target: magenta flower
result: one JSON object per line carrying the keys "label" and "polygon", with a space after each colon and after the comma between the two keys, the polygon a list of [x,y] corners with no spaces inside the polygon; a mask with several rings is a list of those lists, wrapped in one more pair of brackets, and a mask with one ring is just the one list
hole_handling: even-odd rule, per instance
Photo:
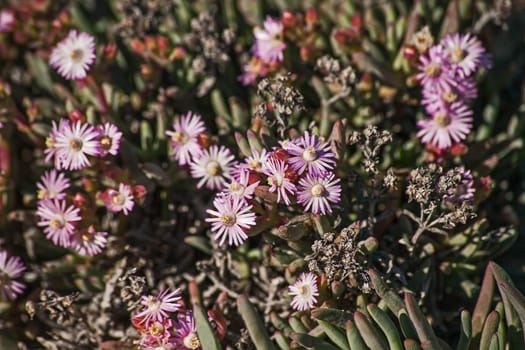
{"label": "magenta flower", "polygon": [[268,68],[264,62],[258,57],[254,56],[247,64],[243,65],[243,74],[238,77],[238,80],[244,85],[253,85],[256,81],[258,77],[262,77],[266,76],[268,72]]}
{"label": "magenta flower", "polygon": [[317,277],[312,273],[302,273],[300,277],[296,281],[293,285],[289,286],[289,295],[293,296],[293,301],[292,299],[291,306],[295,309],[301,311],[307,310],[313,307],[317,301],[316,297],[319,295],[316,281]]}
{"label": "magenta flower", "polygon": [[95,44],[94,37],[84,32],[78,32],[75,30],[71,30],[66,38],[63,40],[55,47],[51,53],[49,62],[51,66],[57,70],[60,75],[69,80],[75,80],[84,79],[91,65],[95,59]]}
{"label": "magenta flower", "polygon": [[95,156],[98,155],[99,145],[99,133],[94,127],[89,124],[78,121],[73,124],[68,122],[64,122],[56,137],[54,145],[56,149],[56,153],[55,157],[58,157],[60,161],[60,167],[69,170],[78,170],[91,165],[90,161],[88,160],[87,155]]}
{"label": "magenta flower", "polygon": [[122,136],[122,132],[120,132],[116,126],[110,123],[106,123],[98,126],[99,140],[98,144],[99,144],[98,152],[99,156],[104,157],[108,154],[116,156],[118,154],[120,143]]}
{"label": "magenta flower", "polygon": [[200,157],[195,160],[191,165],[191,174],[193,178],[200,179],[197,185],[198,189],[205,185],[208,188],[214,190],[220,190],[226,183],[226,178],[230,178],[233,167],[234,156],[229,149],[223,146],[212,145],[209,149],[203,151]]}
{"label": "magenta flower", "polygon": [[172,339],[172,335],[173,323],[171,319],[164,319],[162,322],[156,321],[150,323],[146,330],[142,335],[140,342],[141,349],[164,350],[162,349],[170,350],[174,349],[175,344]]}
{"label": "magenta flower", "polygon": [[421,130],[416,135],[421,138],[423,143],[429,143],[436,147],[443,149],[450,147],[454,141],[456,143],[465,139],[469,133],[472,127],[472,112],[467,106],[460,104],[453,104],[450,109],[447,110],[443,109],[436,112],[433,117],[422,120],[418,122],[418,126]]}
{"label": "magenta flower", "polygon": [[254,30],[254,35],[255,39],[254,48],[254,54],[264,62],[272,64],[283,61],[283,53],[286,47],[286,45],[283,40],[283,24],[279,21],[268,16],[264,22],[264,29],[257,27]]}
{"label": "magenta flower", "polygon": [[179,301],[181,300],[180,293],[180,288],[173,291],[165,289],[156,296],[150,295],[141,297],[141,309],[134,317],[135,321],[140,324],[145,323],[147,327],[153,322],[157,321],[162,323],[166,319],[170,318],[170,314],[176,312],[180,309],[180,305]]}
{"label": "magenta flower", "polygon": [[252,199],[255,190],[259,184],[259,181],[249,184],[250,171],[247,169],[239,166],[238,175],[237,179],[232,177],[231,181],[225,188],[222,193],[223,193],[227,196],[232,197],[236,196],[237,197],[247,199]]}
{"label": "magenta flower", "polygon": [[448,58],[452,65],[457,71],[458,75],[463,78],[471,75],[482,66],[489,68],[491,65],[490,58],[486,53],[484,48],[478,39],[469,33],[462,35],[457,33],[453,33],[442,39],[440,43],[443,46]]}
{"label": "magenta flower", "polygon": [[335,163],[335,154],[331,151],[331,147],[329,143],[321,143],[321,142],[316,135],[310,135],[306,130],[303,136],[296,139],[292,142],[286,143],[287,151],[290,155],[288,162],[291,166],[299,175],[306,171],[313,174],[318,174],[323,172],[332,170]]}
{"label": "magenta flower", "polygon": [[25,285],[15,279],[19,278],[26,269],[25,265],[21,261],[20,257],[17,256],[7,257],[7,251],[0,251],[0,297],[4,300],[14,300],[25,290]]}
{"label": "magenta flower", "polygon": [[201,155],[203,151],[201,146],[198,141],[198,136],[206,131],[206,128],[201,116],[190,111],[186,115],[182,115],[180,119],[175,120],[173,124],[174,131],[167,131],[166,133],[171,139],[172,154],[178,162],[179,165],[191,164],[192,159],[197,158]]}
{"label": "magenta flower", "polygon": [[12,11],[5,9],[0,11],[0,32],[7,32],[11,31],[15,22],[15,17]]}
{"label": "magenta flower", "polygon": [[432,87],[439,91],[441,91],[449,89],[457,84],[455,78],[453,69],[447,59],[445,50],[440,46],[432,46],[429,50],[427,55],[420,55],[420,64],[419,68],[421,72],[417,76],[424,88]]}
{"label": "magenta flower", "polygon": [[72,205],[66,208],[66,201],[56,199],[50,200],[47,199],[39,201],[36,214],[40,217],[40,221],[38,222],[38,226],[44,227],[44,232],[47,238],[53,241],[53,244],[64,247],[69,247],[71,244],[71,236],[75,229],[75,223],[82,219],[79,215],[80,210]]}
{"label": "magenta flower", "polygon": [[255,215],[252,211],[252,206],[247,204],[244,199],[237,197],[226,197],[220,196],[215,198],[214,202],[215,210],[208,209],[207,212],[213,217],[206,218],[206,222],[210,222],[212,231],[215,235],[214,239],[219,241],[219,245],[223,245],[227,237],[228,239],[228,244],[238,246],[242,244],[248,237],[244,231],[255,225]]}
{"label": "magenta flower", "polygon": [[38,193],[38,198],[42,200],[43,199],[64,199],[66,195],[65,190],[70,187],[70,182],[63,173],[58,173],[54,168],[52,170],[45,172],[37,186],[39,190]]}
{"label": "magenta flower", "polygon": [[267,181],[270,186],[269,191],[272,192],[277,192],[277,201],[278,203],[282,201],[289,206],[290,200],[287,194],[294,195],[297,187],[286,177],[286,173],[288,169],[288,165],[283,161],[273,158],[269,158],[266,164],[266,169],[263,171],[268,177]]}
{"label": "magenta flower", "polygon": [[106,246],[107,242],[107,232],[97,231],[95,229],[91,224],[87,229],[78,230],[71,238],[71,245],[73,249],[77,251],[81,255],[86,255],[93,256],[101,253]]}
{"label": "magenta flower", "polygon": [[304,206],[305,211],[309,211],[315,214],[321,214],[332,213],[332,209],[331,204],[339,203],[341,191],[340,179],[335,177],[334,173],[326,173],[315,175],[309,173],[305,177],[300,179],[298,188],[297,201]]}
{"label": "magenta flower", "polygon": [[459,104],[466,105],[467,101],[476,97],[477,95],[477,90],[475,82],[470,78],[466,78],[457,81],[458,85],[442,90],[436,89],[431,87],[423,89],[423,97],[421,104],[425,106],[427,113],[434,115],[437,111],[450,108],[452,104]]}
{"label": "magenta flower", "polygon": [[197,333],[195,321],[191,310],[187,310],[185,313],[181,313],[177,315],[177,320],[174,325],[174,329],[173,340],[175,344],[177,349],[197,350],[201,348],[199,339]]}
{"label": "magenta flower", "polygon": [[130,185],[121,183],[119,185],[118,191],[113,189],[108,189],[102,194],[102,198],[107,208],[114,213],[117,213],[121,211],[126,215],[133,209],[134,205],[134,200],[132,190]]}

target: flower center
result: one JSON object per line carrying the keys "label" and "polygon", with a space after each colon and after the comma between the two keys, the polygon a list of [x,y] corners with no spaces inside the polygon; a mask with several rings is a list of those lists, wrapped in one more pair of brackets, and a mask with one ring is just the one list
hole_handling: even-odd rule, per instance
{"label": "flower center", "polygon": [[232,191],[235,192],[239,191],[241,187],[239,183],[235,181],[233,181],[229,186]]}
{"label": "flower center", "polygon": [[48,198],[49,196],[49,192],[46,190],[39,190],[38,193],[38,198],[41,199]]}
{"label": "flower center", "polygon": [[276,174],[272,177],[268,177],[267,181],[270,186],[282,186],[283,181],[284,179],[282,175],[280,174]]}
{"label": "flower center", "polygon": [[450,103],[454,102],[457,98],[457,94],[453,93],[455,92],[447,91],[449,92],[444,92],[442,96],[445,101],[449,103]]}
{"label": "flower center", "polygon": [[220,218],[221,222],[222,222],[227,226],[231,227],[232,226],[236,223],[236,217],[233,215],[229,215],[223,214]]}
{"label": "flower center", "polygon": [[175,143],[176,142],[185,144],[188,139],[188,136],[184,133],[183,133],[176,131],[172,134],[172,139]]}
{"label": "flower center", "polygon": [[441,65],[438,63],[432,62],[425,67],[425,73],[430,77],[438,77],[441,72]]}
{"label": "flower center", "polygon": [[119,193],[117,193],[112,195],[111,200],[112,204],[116,205],[120,205],[119,206],[124,204],[125,200],[124,196]]}
{"label": "flower center", "polygon": [[72,139],[69,144],[72,150],[77,151],[77,152],[81,150],[83,145],[82,140],[76,139]]}
{"label": "flower center", "polygon": [[317,153],[314,147],[307,147],[303,152],[302,156],[305,161],[310,162],[311,162],[317,159]]}
{"label": "flower center", "polygon": [[200,346],[200,342],[196,334],[192,332],[191,331],[183,340],[183,344],[186,348],[191,349],[198,349]]}
{"label": "flower center", "polygon": [[90,238],[88,233],[84,233],[81,235],[81,239],[86,242],[91,240],[90,239]]}
{"label": "flower center", "polygon": [[157,321],[151,325],[149,329],[149,333],[154,337],[160,337],[164,332],[165,328],[162,323],[161,323]]}
{"label": "flower center", "polygon": [[209,161],[206,166],[206,170],[210,175],[215,176],[220,174],[221,170],[220,164],[216,161],[212,160],[213,161]]}
{"label": "flower center", "polygon": [[153,311],[158,311],[161,307],[161,301],[156,299],[154,296],[148,296],[147,302],[148,310]]}
{"label": "flower center", "polygon": [[65,225],[65,221],[63,217],[61,216],[59,217],[57,217],[51,220],[50,221],[49,226],[52,228],[63,228]]}
{"label": "flower center", "polygon": [[250,168],[250,169],[254,171],[258,169],[260,164],[257,160],[250,160],[248,164]]}
{"label": "flower center", "polygon": [[310,289],[308,285],[300,285],[302,286],[298,287],[298,291],[301,296],[306,296],[310,294]]}
{"label": "flower center", "polygon": [[54,148],[55,143],[55,139],[54,139],[50,137],[48,137],[47,139],[46,137],[46,142],[45,142],[47,147],[50,148]]}
{"label": "flower center", "polygon": [[465,58],[466,54],[466,53],[462,48],[458,47],[457,47],[453,49],[451,53],[451,61],[456,64],[460,62]]}
{"label": "flower center", "polygon": [[108,136],[103,136],[100,140],[100,144],[103,149],[108,150],[111,148],[112,143],[112,139]]}
{"label": "flower center", "polygon": [[442,113],[438,113],[434,116],[434,120],[437,126],[442,128],[447,126],[450,125],[451,121],[451,118],[446,114]]}
{"label": "flower center", "polygon": [[71,59],[77,63],[79,63],[82,59],[84,55],[84,52],[80,49],[75,49],[70,52],[70,55]]}
{"label": "flower center", "polygon": [[311,190],[311,194],[315,197],[320,197],[324,195],[325,189],[323,185],[318,183],[313,186],[312,186]]}

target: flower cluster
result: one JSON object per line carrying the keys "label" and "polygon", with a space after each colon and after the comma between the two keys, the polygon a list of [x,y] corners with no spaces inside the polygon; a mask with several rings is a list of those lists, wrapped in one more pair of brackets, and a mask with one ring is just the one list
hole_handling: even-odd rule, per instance
{"label": "flower cluster", "polygon": [[446,149],[466,138],[472,127],[472,111],[467,103],[477,95],[477,90],[474,75],[480,67],[490,68],[490,60],[479,40],[470,34],[463,35],[456,33],[443,38],[437,45],[431,47],[419,57],[420,64],[418,68],[420,72],[417,76],[422,85],[423,98],[422,103],[430,117],[418,122],[420,130],[417,135],[425,143],[441,149]]}
{"label": "flower cluster", "polygon": [[6,251],[0,251],[0,298],[3,300],[13,300],[24,291],[25,285],[15,279],[20,277],[26,268],[19,256],[14,256],[8,257]]}
{"label": "flower cluster", "polygon": [[157,295],[142,296],[139,310],[132,318],[132,323],[140,334],[140,339],[138,344],[141,349],[187,349],[192,350],[201,349],[200,343],[196,329],[195,321],[191,310],[182,310],[182,303],[179,289],[172,291],[165,289]]}
{"label": "flower cluster", "polygon": [[[59,123],[53,122],[52,129],[46,140],[47,149],[45,151],[46,161],[54,163],[54,169],[45,172],[37,185],[38,189],[38,202],[36,215],[39,217],[38,226],[42,227],[47,238],[51,240],[57,246],[72,248],[82,255],[95,255],[100,253],[106,245],[108,232],[96,230],[93,220],[83,220],[82,211],[89,212],[84,194],[78,192],[72,196],[66,192],[71,186],[71,181],[64,171],[80,170],[92,165],[88,156],[104,158],[110,155],[114,156],[118,154],[122,134],[115,125],[108,123],[101,124],[96,127],[80,120],[72,121],[68,119],[61,119]],[[97,196],[103,202],[106,208],[115,213],[122,211],[126,215],[133,209],[134,201],[131,185],[120,183],[118,189],[108,188]]]}
{"label": "flower cluster", "polygon": [[248,238],[246,231],[256,224],[256,216],[253,210],[256,202],[255,194],[257,188],[276,195],[275,202],[291,205],[293,197],[309,213],[324,215],[332,212],[332,206],[340,201],[341,186],[340,181],[332,172],[335,165],[335,155],[332,151],[329,143],[323,142],[315,135],[310,135],[307,130],[303,136],[281,142],[281,147],[275,147],[270,151],[263,148],[250,150],[252,154],[245,158],[243,162],[236,162],[233,153],[225,146],[211,145],[206,146],[202,140],[207,140],[204,123],[199,115],[189,112],[173,123],[174,131],[167,131],[167,135],[171,137],[172,155],[180,165],[189,165],[192,177],[199,180],[197,188],[205,187],[214,190],[219,190],[213,202],[215,209],[206,210],[211,216],[205,220],[210,223],[216,239],[221,246],[227,240],[229,245],[239,246]]}

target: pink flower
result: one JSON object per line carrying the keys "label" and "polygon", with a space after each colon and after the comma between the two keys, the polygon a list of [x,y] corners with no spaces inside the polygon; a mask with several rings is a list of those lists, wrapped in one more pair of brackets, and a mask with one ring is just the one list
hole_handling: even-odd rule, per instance
{"label": "pink flower", "polygon": [[72,206],[66,207],[66,201],[56,199],[50,200],[46,199],[39,202],[36,214],[41,218],[37,225],[44,227],[44,231],[48,239],[52,240],[55,245],[65,247],[69,247],[71,244],[71,236],[75,229],[75,223],[83,218],[79,217],[79,209]]}
{"label": "pink flower", "polygon": [[301,311],[307,310],[313,307],[317,301],[316,297],[319,295],[316,280],[317,277],[312,273],[302,273],[300,277],[296,281],[293,285],[289,286],[289,295],[293,296],[293,301],[292,299],[291,306],[295,309]]}
{"label": "pink flower", "polygon": [[177,315],[177,320],[174,325],[174,333],[173,337],[177,349],[197,350],[202,348],[197,333],[195,321],[191,310],[187,310],[185,313],[181,313]]}
{"label": "pink flower", "polygon": [[325,173],[317,175],[313,175],[309,173],[303,178],[299,180],[299,183],[297,199],[304,207],[305,211],[310,211],[315,214],[321,214],[332,213],[331,203],[338,203],[340,199],[341,188],[340,184],[340,179],[336,178],[333,173]]}
{"label": "pink flower", "polygon": [[60,75],[69,80],[75,80],[84,79],[91,65],[95,59],[95,44],[94,37],[84,32],[78,32],[75,30],[71,30],[66,38],[63,40],[55,47],[51,53],[49,62],[52,67],[56,69]]}
{"label": "pink flower", "polygon": [[259,57],[253,56],[247,64],[243,65],[243,74],[238,77],[238,80],[244,85],[253,85],[256,81],[258,77],[262,77],[266,76],[268,72],[268,68],[266,65]]}
{"label": "pink flower", "polygon": [[200,157],[191,164],[191,174],[193,178],[200,179],[197,185],[198,189],[205,185],[208,188],[214,190],[220,190],[226,183],[226,178],[230,178],[233,167],[234,156],[229,149],[223,146],[212,145],[209,149],[203,151]]}
{"label": "pink flower", "polygon": [[208,209],[207,211],[212,217],[207,218],[205,222],[210,222],[212,230],[215,234],[215,239],[219,241],[219,245],[222,245],[228,237],[228,244],[238,246],[242,244],[248,237],[244,231],[255,225],[255,215],[252,211],[252,206],[247,204],[246,201],[238,197],[217,197],[214,201],[215,210]]}
{"label": "pink flower", "polygon": [[306,170],[310,173],[316,174],[331,170],[334,168],[335,160],[335,154],[331,151],[331,147],[329,143],[321,143],[321,142],[316,135],[309,135],[308,131],[305,131],[303,136],[294,140],[295,141],[286,143],[287,151],[290,155],[288,162],[295,171],[300,175]]}
{"label": "pink flower", "polygon": [[107,208],[114,213],[117,213],[121,211],[126,215],[133,209],[134,205],[133,193],[131,188],[132,187],[128,185],[120,182],[118,191],[113,189],[108,189],[102,194],[102,198]]}
{"label": "pink flower", "polygon": [[267,17],[264,23],[264,29],[257,27],[254,30],[255,43],[254,44],[254,52],[255,56],[259,57],[263,62],[271,64],[283,61],[283,53],[286,47],[286,45],[283,40],[283,26],[280,21],[269,17]]}
{"label": "pink flower", "polygon": [[120,132],[116,126],[110,123],[106,123],[98,126],[99,138],[99,143],[98,154],[103,157],[109,154],[116,156],[118,154],[120,143],[122,136],[122,132]]}
{"label": "pink flower", "polygon": [[54,147],[56,149],[56,153],[55,157],[58,157],[60,162],[60,167],[69,170],[78,170],[91,165],[90,161],[88,160],[87,155],[95,156],[98,155],[99,145],[99,133],[94,127],[89,124],[78,121],[73,124],[65,121],[55,138]]}
{"label": "pink flower", "polygon": [[268,154],[266,150],[267,149],[263,149],[259,152],[256,150],[252,150],[252,154],[251,156],[246,158],[245,162],[251,171],[257,172],[259,173],[263,171],[268,158]]}
{"label": "pink flower", "polygon": [[179,301],[181,300],[180,293],[180,288],[173,291],[165,289],[156,296],[150,295],[141,297],[141,310],[133,317],[139,324],[145,323],[147,327],[153,322],[157,321],[163,323],[166,319],[170,318],[170,314],[176,312],[180,309]]}
{"label": "pink flower", "polygon": [[15,17],[12,11],[4,9],[0,11],[0,32],[7,32],[11,31],[15,22]]}
{"label": "pink flower", "polygon": [[56,121],[52,121],[52,128],[46,140],[46,148],[44,151],[45,157],[45,161],[49,163],[52,159],[56,169],[61,169],[61,161],[57,154],[58,150],[56,146],[57,138],[64,128],[70,122],[66,119],[61,119],[57,125]]}
{"label": "pink flower", "polygon": [[171,319],[164,319],[162,322],[158,321],[150,322],[147,328],[143,334],[140,343],[141,349],[153,349],[151,350],[173,349],[175,344],[172,339],[173,323]]}
{"label": "pink flower", "polygon": [[15,280],[21,276],[23,272],[26,268],[18,256],[7,257],[7,251],[0,251],[0,275],[2,276],[0,286],[0,297],[4,300],[15,300],[17,296],[21,294],[25,288],[24,284]]}
{"label": "pink flower", "polygon": [[39,188],[38,195],[38,199],[61,199],[65,198],[66,194],[64,191],[70,186],[70,182],[63,173],[58,173],[54,168],[52,170],[45,172],[37,186]]}
{"label": "pink flower", "polygon": [[167,131],[166,133],[171,139],[172,154],[178,162],[179,165],[191,164],[192,159],[197,158],[201,155],[203,151],[201,146],[198,141],[198,136],[206,131],[206,128],[201,116],[190,111],[185,115],[181,116],[181,118],[174,121],[173,125],[174,131]]}
{"label": "pink flower", "polygon": [[78,230],[71,238],[71,245],[73,249],[77,251],[81,255],[88,255],[93,256],[101,253],[106,246],[107,242],[107,232],[97,231],[95,229],[91,224],[87,229]]}
{"label": "pink flower", "polygon": [[456,143],[465,139],[470,132],[472,125],[472,112],[467,106],[459,104],[453,104],[448,110],[444,109],[437,111],[432,118],[425,119],[418,122],[418,126],[421,130],[416,135],[421,138],[423,143],[429,143],[436,147],[443,149],[450,147],[454,141]]}
{"label": "pink flower", "polygon": [[456,69],[459,76],[463,78],[471,75],[478,70],[480,66],[490,67],[491,65],[490,59],[480,41],[475,37],[469,33],[462,35],[457,33],[453,33],[442,39],[440,43],[444,48],[448,59]]}
{"label": "pink flower", "polygon": [[264,172],[268,177],[267,181],[270,186],[269,191],[272,192],[277,192],[277,201],[278,203],[282,201],[289,206],[290,200],[288,194],[294,195],[296,190],[295,186],[286,176],[288,165],[284,161],[272,158],[269,158],[266,164],[266,168]]}
{"label": "pink flower", "polygon": [[222,192],[227,196],[233,197],[235,196],[246,199],[252,199],[254,191],[259,184],[259,180],[249,185],[249,180],[250,172],[248,169],[240,167],[238,171],[238,180],[232,177],[230,184],[228,184]]}
{"label": "pink flower", "polygon": [[417,76],[424,88],[432,87],[440,91],[447,90],[456,85],[456,82],[453,69],[447,59],[447,54],[441,46],[434,46],[429,49],[428,54],[419,56],[421,65],[418,67],[421,72]]}

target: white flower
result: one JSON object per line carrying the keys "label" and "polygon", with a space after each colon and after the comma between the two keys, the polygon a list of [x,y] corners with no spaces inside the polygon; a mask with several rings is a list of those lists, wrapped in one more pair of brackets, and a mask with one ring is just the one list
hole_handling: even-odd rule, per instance
{"label": "white flower", "polygon": [[50,56],[50,65],[56,69],[60,75],[67,79],[74,80],[84,79],[89,68],[95,59],[95,42],[93,37],[87,33],[71,30],[66,38],[61,41],[53,50]]}

